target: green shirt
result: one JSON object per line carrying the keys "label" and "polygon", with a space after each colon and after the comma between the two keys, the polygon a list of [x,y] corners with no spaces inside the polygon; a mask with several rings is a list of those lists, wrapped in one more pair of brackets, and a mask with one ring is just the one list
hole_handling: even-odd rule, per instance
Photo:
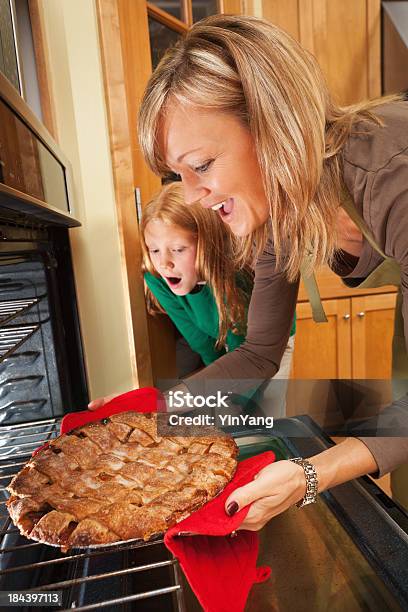
{"label": "green shirt", "polygon": [[[179,331],[188,343],[193,351],[199,354],[204,364],[208,365],[226,353],[226,349],[216,350],[215,345],[218,337],[219,325],[218,309],[211,288],[207,285],[203,285],[199,291],[182,296],[174,294],[163,279],[146,272],[144,276],[146,284],[161,306],[171,319]],[[227,350],[232,351],[244,342],[245,336],[234,333],[228,329],[226,341]],[[295,318],[290,335],[295,334]]]}

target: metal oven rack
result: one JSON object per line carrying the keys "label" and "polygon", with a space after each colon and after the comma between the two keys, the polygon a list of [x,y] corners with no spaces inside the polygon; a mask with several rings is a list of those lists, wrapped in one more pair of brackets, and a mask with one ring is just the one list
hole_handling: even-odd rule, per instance
{"label": "metal oven rack", "polygon": [[59,417],[63,412],[63,405],[61,395],[61,377],[59,367],[61,360],[61,353],[56,353],[61,345],[56,343],[54,334],[56,317],[50,302],[50,289],[47,277],[47,265],[41,258],[19,257],[10,258],[0,255],[0,425],[9,425]]}
{"label": "metal oven rack", "polygon": [[40,300],[40,298],[33,298],[31,299],[21,299],[2,301],[0,303],[0,325],[3,325],[16,316],[22,314],[38,303]]}
{"label": "metal oven rack", "polygon": [[4,360],[8,356],[18,349],[29,337],[39,329],[40,325],[25,325],[27,326],[7,327],[0,327],[0,360]]}
{"label": "metal oven rack", "polygon": [[[32,335],[40,328],[40,324],[29,324],[13,326],[6,326],[7,323],[29,311],[41,301],[41,297],[37,298],[8,300],[4,300],[0,301],[0,362],[12,354]],[[7,288],[7,284],[4,286]]]}
{"label": "metal oven rack", "polygon": [[61,553],[59,549],[34,542],[21,536],[9,518],[5,502],[8,496],[6,488],[11,479],[29,459],[33,451],[47,441],[58,436],[60,421],[54,419],[18,425],[0,427],[0,590],[22,590],[32,592],[63,591],[63,606],[54,610],[92,610],[98,608],[113,610],[134,610],[136,601],[138,610],[185,611],[181,572],[177,562],[164,547],[162,539],[142,544],[132,543],[106,547],[96,550],[89,549],[72,551],[66,554]]}

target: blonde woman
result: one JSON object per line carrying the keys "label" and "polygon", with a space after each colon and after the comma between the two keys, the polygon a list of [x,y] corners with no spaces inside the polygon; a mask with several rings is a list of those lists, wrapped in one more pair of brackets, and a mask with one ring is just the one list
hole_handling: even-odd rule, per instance
{"label": "blonde woman", "polygon": [[[370,286],[390,282],[401,283],[400,299],[408,338],[408,155],[408,105],[397,97],[341,108],[332,102],[316,60],[281,30],[264,21],[249,17],[213,16],[194,25],[183,40],[167,53],[150,79],[141,108],[139,126],[141,147],[150,166],[157,174],[177,173],[182,179],[186,203],[198,202],[220,216],[242,243],[242,258],[253,256],[252,245],[257,244],[254,289],[249,310],[247,340],[232,353],[228,353],[191,378],[194,385],[211,380],[234,390],[243,378],[266,379],[273,376],[279,368],[292,324],[301,270],[307,278],[317,266],[327,263],[348,282]],[[225,507],[229,515],[253,501],[242,529],[257,529],[296,502],[311,503],[318,492],[366,473],[381,475],[408,460],[408,438],[351,438],[305,462],[280,461],[262,470],[253,482],[231,494]],[[400,435],[407,431],[406,397],[386,411],[398,424]],[[405,344],[395,335],[395,362],[400,368],[399,375],[408,378]],[[319,313],[319,302],[313,297],[315,310]]]}

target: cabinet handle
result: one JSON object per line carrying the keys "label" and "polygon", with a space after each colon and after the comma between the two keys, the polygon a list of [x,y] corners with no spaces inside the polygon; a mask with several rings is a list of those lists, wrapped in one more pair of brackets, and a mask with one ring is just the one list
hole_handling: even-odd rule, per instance
{"label": "cabinet handle", "polygon": [[343,314],[343,319],[345,320],[349,320],[350,318],[350,314],[345,314],[344,316]]}
{"label": "cabinet handle", "polygon": [[365,312],[362,311],[362,312],[357,313],[357,315],[359,318],[363,318],[365,316]]}

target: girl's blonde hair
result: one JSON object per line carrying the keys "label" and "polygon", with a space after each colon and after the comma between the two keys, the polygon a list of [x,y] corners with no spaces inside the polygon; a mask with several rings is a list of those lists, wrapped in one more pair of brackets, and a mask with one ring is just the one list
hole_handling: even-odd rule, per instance
{"label": "girl's blonde hair", "polygon": [[139,116],[139,139],[145,158],[155,173],[165,174],[169,171],[159,145],[158,131],[168,105],[176,102],[193,105],[232,114],[245,124],[253,136],[270,209],[271,225],[265,224],[241,241],[241,257],[244,261],[252,254],[254,240],[259,254],[271,230],[278,265],[285,270],[289,281],[297,278],[302,265],[305,272],[310,272],[317,266],[331,261],[336,247],[335,223],[342,183],[340,152],[357,118],[381,123],[370,110],[387,99],[365,102],[342,108],[335,105],[330,98],[324,78],[315,58],[286,33],[268,22],[254,17],[216,15],[203,20],[194,25],[175,47],[168,51],[151,77],[144,95]]}
{"label": "girl's blonde hair", "polygon": [[[144,270],[158,276],[152,264],[144,236],[146,227],[150,221],[158,219],[169,225],[176,226],[192,233],[197,239],[196,269],[199,279],[207,282],[214,296],[219,316],[219,330],[216,348],[225,347],[227,332],[230,328],[235,333],[244,333],[246,329],[246,310],[250,297],[252,285],[251,274],[247,268],[240,269],[240,287],[236,282],[236,269],[234,248],[236,240],[227,227],[216,213],[203,207],[197,203],[187,206],[184,202],[182,183],[173,182],[165,185],[156,197],[151,200],[144,210],[141,223],[142,249]],[[148,288],[146,288],[148,310],[152,314],[164,311]]]}

